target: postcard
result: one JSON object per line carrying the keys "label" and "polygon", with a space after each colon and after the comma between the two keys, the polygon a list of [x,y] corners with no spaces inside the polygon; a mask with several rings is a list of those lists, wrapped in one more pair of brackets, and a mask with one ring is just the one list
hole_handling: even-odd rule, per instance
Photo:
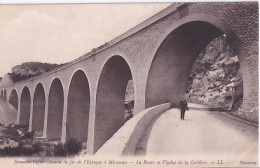
{"label": "postcard", "polygon": [[258,79],[259,29],[258,2],[226,2],[222,2],[120,3],[96,3],[0,4],[0,140],[0,167],[110,167],[240,167],[259,167],[259,131],[258,127],[259,117],[258,106],[259,84]]}

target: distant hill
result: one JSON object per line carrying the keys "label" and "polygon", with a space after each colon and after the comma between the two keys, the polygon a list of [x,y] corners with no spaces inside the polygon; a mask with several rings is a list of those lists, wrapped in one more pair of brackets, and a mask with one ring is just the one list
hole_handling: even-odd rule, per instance
{"label": "distant hill", "polygon": [[14,82],[16,82],[27,79],[31,77],[36,76],[49,71],[53,69],[57,68],[62,65],[65,65],[63,64],[52,64],[48,63],[34,62],[27,62],[25,63],[20,64],[22,65],[18,65],[14,66],[11,70],[11,73],[8,73],[8,74]]}

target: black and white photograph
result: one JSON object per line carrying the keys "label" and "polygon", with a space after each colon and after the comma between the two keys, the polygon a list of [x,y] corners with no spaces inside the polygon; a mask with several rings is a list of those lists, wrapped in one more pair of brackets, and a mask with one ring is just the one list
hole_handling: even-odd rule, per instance
{"label": "black and white photograph", "polygon": [[215,1],[193,2],[189,1],[175,2],[98,2],[72,3],[53,2],[45,3],[8,3],[0,0],[0,167],[63,167],[87,167],[91,168],[114,167],[126,168],[131,167],[157,168],[164,167],[259,167],[259,18],[259,1]]}

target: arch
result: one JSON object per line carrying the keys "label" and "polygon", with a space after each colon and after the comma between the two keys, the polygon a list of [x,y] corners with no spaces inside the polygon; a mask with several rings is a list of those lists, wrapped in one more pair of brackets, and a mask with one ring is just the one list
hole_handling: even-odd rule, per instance
{"label": "arch", "polygon": [[186,80],[187,80],[190,73],[191,68],[194,62],[203,48],[205,48],[207,44],[217,37],[223,34],[221,30],[212,24],[204,21],[189,21],[177,27],[171,32],[167,36],[162,42],[159,47],[153,59],[149,72],[146,86],[145,103],[146,108],[156,105],[168,102],[172,102],[176,106],[182,96],[184,97]]}
{"label": "arch", "polygon": [[[247,107],[248,101],[251,99],[252,95],[250,96],[251,89],[250,80],[251,82],[250,68],[246,58],[247,51],[244,51],[243,47],[243,43],[234,30],[231,29],[229,25],[219,18],[215,16],[209,14],[201,13],[195,13],[197,14],[192,14],[185,17],[177,21],[169,27],[161,37],[158,44],[159,47],[154,49],[154,56],[153,61],[155,60],[155,56],[161,46],[162,42],[166,40],[169,35],[179,27],[187,23],[192,22],[204,22],[210,24],[217,29],[225,34],[227,37],[226,39],[229,45],[230,45],[237,55],[239,59],[241,67],[240,67],[243,77],[243,106]],[[151,63],[149,73],[147,79],[145,97],[147,99],[148,95],[146,95],[148,86],[149,75],[151,71],[152,67],[151,69],[153,63]],[[149,107],[149,106],[146,99],[146,105],[145,107]]]}
{"label": "arch", "polygon": [[82,70],[77,70],[73,75],[73,76],[70,83],[68,95],[68,100],[67,121],[67,138],[71,137],[78,140],[82,142],[86,142],[88,138],[88,128],[89,118],[90,100],[90,96],[89,83],[87,78],[85,74]]}
{"label": "arch", "polygon": [[33,100],[33,105],[32,122],[32,131],[43,131],[44,123],[45,102],[45,93],[44,88],[42,84],[43,83],[38,83],[35,90]]}
{"label": "arch", "polygon": [[7,92],[5,88],[4,93],[4,99],[7,100]]}
{"label": "arch", "polygon": [[47,138],[52,139],[59,139],[61,138],[62,128],[63,108],[64,104],[64,93],[62,84],[60,80],[61,79],[55,78],[52,82],[49,93],[48,102],[48,110],[47,129]]}
{"label": "arch", "polygon": [[124,124],[124,119],[125,115],[124,113],[125,109],[124,105],[126,88],[127,86],[128,80],[132,78],[132,74],[130,68],[128,64],[123,57],[119,56],[113,56],[108,59],[103,68],[100,75],[97,88],[96,107],[95,128],[95,132],[94,139],[95,137],[94,146],[94,153]]}
{"label": "arch", "polygon": [[1,90],[1,98],[3,98],[3,90]]}
{"label": "arch", "polygon": [[9,103],[17,110],[18,110],[18,95],[16,90],[14,88],[11,92],[9,99]]}
{"label": "arch", "polygon": [[29,89],[27,86],[25,86],[22,91],[20,103],[20,111],[19,124],[22,125],[29,126],[30,113],[31,101],[31,97]]}

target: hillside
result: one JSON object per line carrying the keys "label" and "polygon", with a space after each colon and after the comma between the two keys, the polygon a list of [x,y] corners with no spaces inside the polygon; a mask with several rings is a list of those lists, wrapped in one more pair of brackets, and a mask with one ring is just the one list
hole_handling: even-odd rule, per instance
{"label": "hillside", "polygon": [[11,73],[8,73],[11,78],[14,81],[12,82],[17,82],[22,80],[27,79],[34,76],[47,72],[60,66],[65,64],[52,64],[48,63],[34,62],[27,62],[25,63],[20,64],[22,65],[18,65],[14,66],[11,70]]}
{"label": "hillside", "polygon": [[17,114],[17,110],[11,105],[6,101],[1,98],[0,99],[0,115],[1,115],[0,119],[0,123],[3,124],[8,125],[6,124],[16,123],[17,117],[16,119]]}

